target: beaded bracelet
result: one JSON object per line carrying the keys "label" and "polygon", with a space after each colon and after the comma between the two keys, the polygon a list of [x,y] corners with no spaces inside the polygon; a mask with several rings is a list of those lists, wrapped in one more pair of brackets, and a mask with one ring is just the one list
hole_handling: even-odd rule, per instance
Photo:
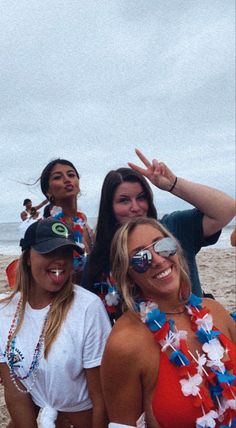
{"label": "beaded bracelet", "polygon": [[176,177],[173,184],[169,190],[169,192],[172,192],[176,185],[178,177],[176,175]]}

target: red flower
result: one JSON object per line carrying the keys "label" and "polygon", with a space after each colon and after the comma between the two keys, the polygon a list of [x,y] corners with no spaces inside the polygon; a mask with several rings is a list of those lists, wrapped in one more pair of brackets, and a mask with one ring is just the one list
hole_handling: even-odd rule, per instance
{"label": "red flower", "polygon": [[159,343],[161,340],[165,339],[165,338],[169,332],[170,328],[169,323],[167,322],[165,322],[160,330],[156,331],[154,334],[154,336],[155,342]]}

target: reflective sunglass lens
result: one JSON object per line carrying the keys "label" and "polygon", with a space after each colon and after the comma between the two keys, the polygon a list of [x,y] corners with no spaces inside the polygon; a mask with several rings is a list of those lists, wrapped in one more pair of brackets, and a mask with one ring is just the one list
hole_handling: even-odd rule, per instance
{"label": "reflective sunglass lens", "polygon": [[177,248],[177,244],[175,240],[170,237],[166,237],[155,243],[153,248],[156,253],[163,257],[168,257],[173,255],[176,254]]}
{"label": "reflective sunglass lens", "polygon": [[[132,258],[130,263],[132,267],[135,271],[139,273],[143,273],[146,272],[151,264],[152,260],[152,253],[148,250],[144,249],[136,253]],[[166,237],[154,243],[153,246],[155,253],[163,257],[167,257],[175,255],[177,250],[177,244],[175,240],[169,237]]]}
{"label": "reflective sunglass lens", "polygon": [[136,253],[132,258],[131,261],[131,265],[135,271],[139,273],[143,273],[147,271],[152,259],[152,255],[151,255],[150,251],[146,250]]}

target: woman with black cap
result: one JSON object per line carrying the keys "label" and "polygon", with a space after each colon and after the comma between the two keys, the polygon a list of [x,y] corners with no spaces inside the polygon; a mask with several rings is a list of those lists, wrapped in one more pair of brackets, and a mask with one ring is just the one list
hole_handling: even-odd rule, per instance
{"label": "woman with black cap", "polygon": [[27,229],[22,246],[22,254],[19,262],[15,287],[10,295],[1,296],[0,305],[0,323],[1,327],[0,344],[0,372],[4,387],[6,404],[12,420],[7,428],[36,428],[40,408],[40,423],[42,428],[51,428],[55,426],[62,428],[72,427],[87,428],[103,428],[107,426],[99,379],[99,368],[106,340],[110,331],[110,324],[102,302],[98,297],[86,290],[72,283],[73,250],[82,255],[83,250],[75,241],[71,229],[63,223],[53,218],[36,221]]}

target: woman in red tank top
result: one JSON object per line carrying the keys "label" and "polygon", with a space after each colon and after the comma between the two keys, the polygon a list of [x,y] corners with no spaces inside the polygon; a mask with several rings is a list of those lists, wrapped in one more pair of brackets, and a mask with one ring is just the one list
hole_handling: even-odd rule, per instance
{"label": "woman in red tank top", "polygon": [[236,360],[235,329],[233,320],[221,304],[212,299],[200,298],[191,293],[191,286],[186,263],[179,245],[172,235],[154,219],[140,218],[129,222],[118,230],[112,243],[111,260],[113,261],[112,272],[124,301],[125,313],[115,324],[107,343],[101,369],[103,390],[110,422],[109,428],[141,427],[158,428],[196,428],[221,427],[228,428],[236,426]]}

